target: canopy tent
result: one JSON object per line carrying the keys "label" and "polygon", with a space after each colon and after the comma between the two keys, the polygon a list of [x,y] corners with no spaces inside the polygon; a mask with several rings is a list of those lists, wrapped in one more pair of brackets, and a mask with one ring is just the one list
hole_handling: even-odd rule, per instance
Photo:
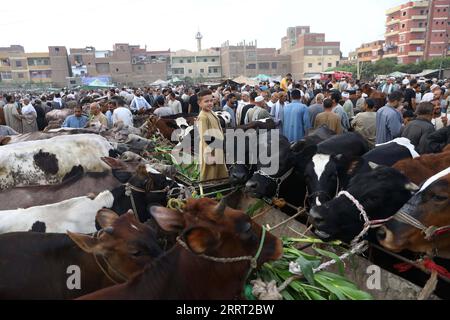
{"label": "canopy tent", "polygon": [[408,74],[400,72],[396,71],[397,72],[393,72],[387,76],[390,76],[388,77],[402,78],[406,76]]}
{"label": "canopy tent", "polygon": [[149,85],[153,86],[167,86],[168,84],[168,82],[160,79],[158,80],[157,80]]}
{"label": "canopy tent", "polygon": [[439,69],[437,69],[433,70],[428,69],[424,70],[420,73],[413,75],[416,77],[430,77],[437,76],[438,72],[439,74]]}
{"label": "canopy tent", "polygon": [[246,77],[241,75],[233,80],[235,82],[240,84],[244,84],[249,85],[254,87],[255,86],[259,84],[260,83],[256,80],[249,78]]}
{"label": "canopy tent", "polygon": [[234,85],[238,85],[240,84],[236,82],[231,79],[229,79],[222,81],[220,84],[220,86],[223,86],[221,87],[226,86]]}
{"label": "canopy tent", "polygon": [[270,81],[271,79],[271,77],[267,75],[263,74],[260,74],[253,78],[254,79],[260,81]]}
{"label": "canopy tent", "polygon": [[[175,77],[171,79],[167,82],[171,84],[183,82],[184,81],[178,78],[179,77]],[[157,80],[160,81],[164,81],[162,80]]]}

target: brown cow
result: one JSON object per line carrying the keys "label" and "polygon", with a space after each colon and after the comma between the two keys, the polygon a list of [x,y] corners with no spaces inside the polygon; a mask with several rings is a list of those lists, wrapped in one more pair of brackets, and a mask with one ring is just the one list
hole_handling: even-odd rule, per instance
{"label": "brown cow", "polygon": [[[144,266],[160,255],[162,251],[157,244],[153,231],[148,225],[138,222],[131,211],[120,217],[110,210],[102,209],[97,214],[97,221],[105,229],[96,236],[71,233],[65,234],[52,234],[29,232],[19,232],[0,235],[0,299],[72,299],[118,283],[124,282],[136,273],[143,270]],[[80,278],[77,286],[76,273]]]}
{"label": "brown cow", "polygon": [[411,182],[419,185],[426,181],[429,178],[445,169],[450,166],[450,147],[446,147],[442,153],[438,154],[427,154],[417,158],[413,159],[408,159],[402,160],[396,163],[393,167],[409,178]]}
{"label": "brown cow", "polygon": [[[249,260],[236,262],[211,261],[218,258],[254,257],[259,248],[262,235],[262,228],[250,219],[244,212],[226,208],[223,202],[219,204],[212,199],[189,199],[182,213],[159,207],[154,207],[150,209],[153,216],[165,231],[182,231],[178,243],[170,250],[145,269],[145,271],[124,284],[101,290],[83,297],[81,299],[173,299],[177,300],[218,299],[229,300],[235,298],[241,298],[242,290],[250,265]],[[266,233],[261,253],[257,260],[258,266],[268,261],[278,259],[282,254],[282,242],[270,233]]]}
{"label": "brown cow", "polygon": [[450,231],[450,168],[448,168],[441,177],[432,182],[433,178],[424,185],[424,187],[399,211],[414,218],[419,221],[426,227],[448,227],[441,230],[442,234],[438,233],[429,239],[425,239],[424,233],[419,229],[408,224],[396,220],[392,220],[379,230],[377,234],[379,240],[381,244],[390,250],[397,252],[404,250],[432,254],[434,253],[443,258],[450,259],[450,237],[447,236]]}

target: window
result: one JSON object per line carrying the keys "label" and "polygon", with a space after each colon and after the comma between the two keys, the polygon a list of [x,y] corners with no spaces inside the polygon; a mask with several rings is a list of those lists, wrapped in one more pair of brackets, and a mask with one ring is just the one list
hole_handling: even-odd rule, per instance
{"label": "window", "polygon": [[192,63],[192,61],[193,60],[189,59],[188,58],[187,63]]}
{"label": "window", "polygon": [[312,51],[311,49],[307,51],[308,55],[312,55],[313,53],[313,49]]}
{"label": "window", "polygon": [[204,57],[203,62],[207,62],[207,58],[205,58]]}
{"label": "window", "polygon": [[333,50],[329,49],[328,51],[327,49],[327,54],[330,55],[333,53]]}
{"label": "window", "polygon": [[263,69],[266,70],[270,68],[270,63],[259,63],[258,65],[259,69]]}
{"label": "window", "polygon": [[417,46],[419,47],[416,47],[416,51],[421,52],[422,51],[422,47],[421,46]]}
{"label": "window", "polygon": [[18,73],[18,77],[19,79],[23,79],[24,78],[24,74],[22,73]]}
{"label": "window", "polygon": [[190,74],[192,74],[192,69],[189,69],[188,72]]}
{"label": "window", "polygon": [[0,72],[0,79],[3,80],[11,80],[12,78],[12,73],[10,72]]}
{"label": "window", "polygon": [[173,74],[178,75],[183,75],[184,73],[184,68],[174,68],[173,70],[172,68]]}
{"label": "window", "polygon": [[200,73],[204,73],[204,69],[200,69]]}
{"label": "window", "polygon": [[308,63],[308,67],[311,68],[313,67],[313,64],[312,63]]}
{"label": "window", "polygon": [[278,63],[276,62],[272,62],[272,66],[271,64],[272,68],[273,69],[277,69],[278,65]]}
{"label": "window", "polygon": [[214,58],[212,58],[211,61],[214,62],[217,60]]}
{"label": "window", "polygon": [[213,68],[214,73],[218,73],[218,68]]}
{"label": "window", "polygon": [[420,13],[420,15],[424,15],[424,10],[421,10]]}
{"label": "window", "polygon": [[256,64],[248,64],[246,67],[246,69],[251,69],[252,70],[256,69]]}
{"label": "window", "polygon": [[440,12],[440,9],[437,9],[437,12]]}
{"label": "window", "polygon": [[399,48],[399,52],[402,53],[404,52],[404,48],[406,48],[404,46],[400,46]]}
{"label": "window", "polygon": [[404,29],[406,25],[404,24],[402,24],[401,28]]}
{"label": "window", "polygon": [[184,60],[182,59],[181,58],[179,63],[184,63]]}
{"label": "window", "polygon": [[22,67],[22,61],[16,61],[15,63],[16,67]]}
{"label": "window", "polygon": [[405,16],[406,16],[407,12],[406,14],[406,10],[405,13],[404,11],[402,15]]}
{"label": "window", "polygon": [[328,66],[329,68],[332,67],[332,63],[328,63]]}
{"label": "window", "polygon": [[320,62],[319,61],[318,66],[322,66],[322,63]]}
{"label": "window", "polygon": [[419,27],[423,27],[423,23],[421,21],[418,25]]}
{"label": "window", "polygon": [[401,42],[405,41],[406,37],[405,38],[405,34],[401,34],[403,35],[400,35],[400,40]]}
{"label": "window", "polygon": [[440,37],[443,37],[443,34],[441,32]]}
{"label": "window", "polygon": [[60,48],[56,47],[55,50],[55,52],[59,52],[60,50]]}
{"label": "window", "polygon": [[119,72],[119,70],[120,69],[116,68],[116,72]]}

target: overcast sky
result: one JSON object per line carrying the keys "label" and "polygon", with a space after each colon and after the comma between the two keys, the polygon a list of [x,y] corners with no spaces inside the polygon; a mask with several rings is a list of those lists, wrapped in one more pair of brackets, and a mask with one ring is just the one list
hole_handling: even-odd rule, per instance
{"label": "overcast sky", "polygon": [[0,46],[8,46],[12,44],[22,44],[27,52],[47,51],[47,45],[63,45],[68,48],[81,48],[92,45],[99,50],[111,50],[113,43],[122,42],[144,46],[149,50],[177,50],[181,49],[196,50],[195,35],[199,28],[203,35],[203,47],[219,46],[228,39],[232,45],[241,41],[258,40],[258,47],[280,47],[281,39],[285,35],[288,27],[299,25],[311,25],[311,32],[325,32],[327,41],[341,41],[341,51],[346,55],[362,43],[384,38],[385,9],[407,2],[404,0],[321,0],[317,1],[295,0],[171,0],[167,1],[141,0],[79,0],[75,1],[59,0],[14,0],[9,6],[2,6],[0,13]]}

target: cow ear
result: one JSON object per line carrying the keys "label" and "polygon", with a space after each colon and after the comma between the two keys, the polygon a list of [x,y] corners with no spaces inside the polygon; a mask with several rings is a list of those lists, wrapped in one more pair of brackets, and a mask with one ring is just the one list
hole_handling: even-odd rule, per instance
{"label": "cow ear", "polygon": [[76,243],[78,247],[87,253],[96,253],[100,250],[99,245],[99,241],[98,239],[88,235],[76,233],[73,233],[69,231],[67,231],[67,235],[71,238],[70,239]]}
{"label": "cow ear", "polygon": [[210,230],[203,227],[194,227],[184,232],[182,237],[190,249],[192,251],[197,254],[202,254],[218,246],[219,241],[218,237],[212,232]]}
{"label": "cow ear", "polygon": [[152,206],[149,211],[158,224],[164,231],[171,232],[179,232],[183,229],[185,224],[183,214],[182,212],[177,211],[162,207]]}
{"label": "cow ear", "polygon": [[109,209],[102,209],[98,211],[96,216],[96,220],[103,230],[104,229],[108,227],[111,227],[114,223],[119,217],[119,215],[113,211]]}
{"label": "cow ear", "polygon": [[10,142],[12,138],[10,137],[4,137],[0,136],[0,145],[6,145]]}
{"label": "cow ear", "polygon": [[116,170],[125,170],[126,168],[126,166],[124,162],[118,159],[113,158],[109,157],[103,157],[100,159],[113,169]]}

